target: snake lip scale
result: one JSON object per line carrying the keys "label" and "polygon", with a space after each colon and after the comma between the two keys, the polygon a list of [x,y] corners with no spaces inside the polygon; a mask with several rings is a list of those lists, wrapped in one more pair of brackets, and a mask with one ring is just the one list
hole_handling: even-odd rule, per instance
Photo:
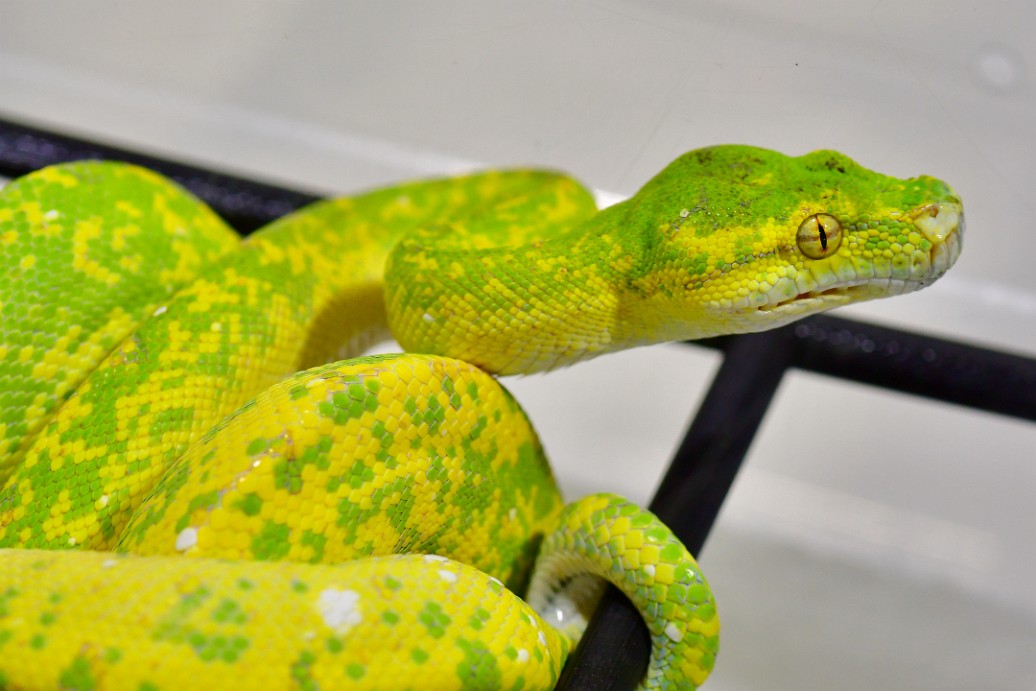
{"label": "snake lip scale", "polygon": [[[680,157],[626,201],[598,212],[587,189],[564,174],[537,170],[493,171],[412,183],[313,204],[242,240],[198,200],[149,170],[114,163],[84,162],[54,166],[17,180],[0,192],[0,544],[0,689],[546,689],[552,687],[606,580],[618,586],[642,614],[653,642],[644,689],[695,689],[712,671],[719,647],[719,621],[712,593],[694,558],[657,517],[616,494],[594,494],[565,505],[535,430],[496,375],[534,373],[637,345],[762,330],[839,305],[914,291],[936,280],[958,258],[963,234],[962,202],[947,184],[928,176],[900,179],[869,171],[840,153],[822,150],[794,158],[746,145],[701,148]],[[358,357],[351,345],[389,329],[408,354]]]}

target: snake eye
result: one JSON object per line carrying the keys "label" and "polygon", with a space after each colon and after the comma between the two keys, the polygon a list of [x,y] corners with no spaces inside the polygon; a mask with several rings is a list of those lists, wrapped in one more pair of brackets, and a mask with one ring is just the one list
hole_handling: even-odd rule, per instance
{"label": "snake eye", "polygon": [[836,218],[828,214],[814,214],[803,220],[797,231],[796,241],[800,251],[810,259],[820,259],[831,255],[838,249],[843,237],[842,226]]}

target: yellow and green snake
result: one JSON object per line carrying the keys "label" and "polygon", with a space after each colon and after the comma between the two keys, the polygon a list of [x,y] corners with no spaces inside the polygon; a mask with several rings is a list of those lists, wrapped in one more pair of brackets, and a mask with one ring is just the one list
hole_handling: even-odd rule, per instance
{"label": "yellow and green snake", "polygon": [[[825,150],[794,158],[747,146],[718,146],[682,155],[629,200],[598,212],[588,191],[566,176],[535,170],[500,171],[409,184],[314,204],[241,241],[211,211],[174,185],[143,168],[85,161],[48,168],[13,182],[0,195],[0,689],[371,688],[539,689],[552,687],[605,578],[617,584],[641,611],[654,641],[645,688],[696,688],[715,663],[719,625],[711,593],[691,555],[655,517],[615,495],[593,495],[565,507],[535,434],[518,405],[491,375],[547,370],[618,349],[656,342],[766,329],[836,305],[915,290],[932,282],[955,262],[964,229],[961,202],[946,184],[928,176],[899,180],[864,169],[843,155]],[[352,358],[388,328],[410,355]]]}

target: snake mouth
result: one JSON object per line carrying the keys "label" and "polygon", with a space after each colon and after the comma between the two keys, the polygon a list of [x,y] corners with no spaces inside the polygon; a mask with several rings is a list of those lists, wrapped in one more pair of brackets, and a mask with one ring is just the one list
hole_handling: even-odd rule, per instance
{"label": "snake mouth", "polygon": [[792,318],[855,302],[910,293],[928,286],[944,274],[954,263],[961,252],[963,237],[963,216],[952,229],[946,233],[926,252],[917,250],[908,256],[904,254],[882,262],[834,256],[800,270],[795,276],[782,278],[767,290],[754,296],[750,309],[770,319],[779,316]]}
{"label": "snake mouth", "polygon": [[[819,311],[822,307],[826,308],[861,300],[867,299],[870,288],[866,282],[833,286],[828,288],[803,292],[797,294],[792,297],[757,306],[756,311],[770,314],[779,313]],[[881,290],[880,295],[892,294]]]}

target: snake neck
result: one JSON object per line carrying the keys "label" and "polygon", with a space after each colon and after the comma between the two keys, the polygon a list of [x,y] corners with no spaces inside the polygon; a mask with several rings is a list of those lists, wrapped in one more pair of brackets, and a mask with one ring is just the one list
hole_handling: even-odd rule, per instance
{"label": "snake neck", "polygon": [[496,374],[514,374],[555,369],[608,352],[640,345],[702,335],[686,325],[701,320],[689,319],[687,301],[676,299],[666,285],[658,281],[653,247],[643,242],[644,233],[629,224],[629,216],[621,204],[602,211],[589,223],[546,239],[537,239],[518,246],[475,250],[439,249],[403,243],[391,256],[386,274],[386,301],[392,333],[407,351],[446,355],[468,361]]}

